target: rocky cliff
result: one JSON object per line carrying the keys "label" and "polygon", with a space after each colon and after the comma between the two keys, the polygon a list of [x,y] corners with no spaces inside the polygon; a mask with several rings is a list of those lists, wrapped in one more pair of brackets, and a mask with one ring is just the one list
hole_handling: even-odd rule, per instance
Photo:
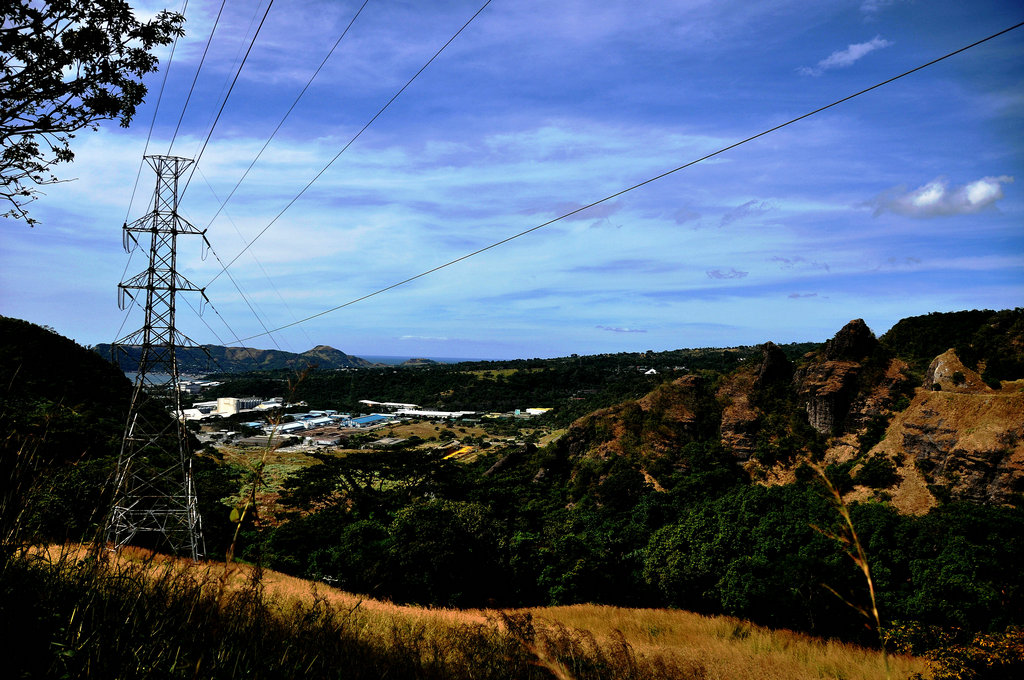
{"label": "rocky cliff", "polygon": [[[933,359],[924,378],[925,386],[918,389],[908,408],[894,416],[884,439],[872,450],[871,455],[884,456],[900,463],[901,480],[892,493],[894,503],[910,512],[923,502],[927,507],[946,499],[963,499],[978,502],[1003,504],[1017,500],[1024,491],[1024,391],[1024,381],[1008,382],[996,391],[984,384],[978,373],[964,366],[952,349]],[[922,492],[922,486],[928,490],[928,498]]]}
{"label": "rocky cliff", "polygon": [[663,474],[686,468],[677,452],[688,443],[715,441],[722,453],[743,466],[752,477],[768,483],[791,481],[804,462],[831,468],[848,479],[846,490],[851,499],[886,499],[903,512],[921,513],[941,502],[957,499],[1000,504],[1020,502],[1024,482],[1024,380],[1005,382],[994,390],[951,349],[934,358],[922,376],[890,346],[882,346],[862,319],[852,320],[818,350],[793,363],[772,342],[763,345],[760,360],[715,380],[691,375],[660,386],[644,398],[590,414],[572,425],[563,442],[571,460],[607,461],[622,457],[634,462],[651,485],[659,486],[658,470]]}

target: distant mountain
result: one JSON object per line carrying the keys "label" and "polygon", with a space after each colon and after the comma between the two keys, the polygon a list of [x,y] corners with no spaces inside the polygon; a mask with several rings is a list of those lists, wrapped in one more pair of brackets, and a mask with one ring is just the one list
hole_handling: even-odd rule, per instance
{"label": "distant mountain", "polygon": [[[320,345],[300,354],[278,350],[265,350],[241,347],[227,347],[215,345],[205,345],[200,348],[180,349],[178,353],[180,370],[187,373],[244,372],[260,370],[291,369],[301,370],[311,365],[328,370],[332,369],[370,367],[376,364],[325,345]],[[136,346],[128,346],[114,358],[123,371],[136,371],[142,348]],[[111,344],[95,345],[94,350],[106,358],[111,358]]]}

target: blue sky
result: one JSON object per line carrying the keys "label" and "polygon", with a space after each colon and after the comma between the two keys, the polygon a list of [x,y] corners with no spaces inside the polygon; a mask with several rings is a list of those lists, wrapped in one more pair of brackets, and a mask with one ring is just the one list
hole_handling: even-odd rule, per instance
{"label": "blue sky", "polygon": [[[1020,306],[1024,293],[1024,32],[1021,28],[873,92],[406,285],[295,327],[244,341],[249,346],[302,351],[323,343],[353,354],[509,358],[828,339],[851,318],[863,318],[879,335],[901,318],[936,311]],[[211,283],[205,323],[180,303],[179,326],[196,341],[227,345],[350,301],[573,210],[952,51],[1024,20],[1019,2],[863,0],[849,2],[686,0],[660,2],[494,0],[328,170],[229,269],[259,319],[225,275]],[[426,3],[371,0],[232,199],[211,223],[220,206],[362,2],[276,0],[182,201],[182,214],[207,234],[224,263],[251,241],[481,5],[483,0]],[[149,75],[150,95],[129,130],[108,123],[75,139],[76,161],[58,172],[76,181],[48,187],[31,209],[41,224],[33,229],[10,220],[0,226],[0,313],[49,325],[84,344],[108,342],[142,323],[139,310],[127,316],[116,307],[116,283],[144,266],[139,252],[129,261],[121,246],[121,223],[145,215],[156,176],[145,167],[134,202],[131,196],[163,72]],[[195,157],[266,3],[228,3],[171,153]],[[191,0],[156,119],[149,153],[166,153],[220,3]],[[180,241],[180,270],[197,285],[206,285],[221,268],[189,238]],[[165,5],[138,2],[143,14]]]}

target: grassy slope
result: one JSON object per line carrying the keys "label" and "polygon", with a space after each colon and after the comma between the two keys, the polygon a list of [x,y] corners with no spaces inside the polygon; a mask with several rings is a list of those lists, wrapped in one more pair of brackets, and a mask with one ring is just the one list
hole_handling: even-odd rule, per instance
{"label": "grassy slope", "polygon": [[[771,630],[729,617],[709,617],[678,610],[644,610],[592,605],[535,608],[516,611],[429,609],[398,605],[362,597],[265,569],[260,580],[265,597],[281,615],[319,603],[347,613],[360,638],[409,648],[394,636],[416,635],[423,654],[452,656],[451,663],[457,666],[461,636],[472,626],[507,628],[501,616],[530,614],[538,634],[536,643],[526,645],[535,656],[535,662],[560,678],[574,677],[539,640],[572,640],[580,650],[601,650],[606,658],[615,658],[616,650],[631,649],[636,659],[656,664],[663,660],[673,669],[684,669],[684,676],[672,672],[671,677],[717,678],[735,680],[793,680],[817,678],[887,678],[885,665],[880,652],[783,630]],[[166,567],[191,573],[230,592],[243,589],[251,582],[252,566],[211,562],[199,565],[129,549],[122,552],[121,559],[157,571]],[[922,658],[890,656],[891,677],[905,678],[917,673],[930,677],[928,663]],[[60,547],[50,550],[55,555],[62,550],[84,555],[84,549]]]}

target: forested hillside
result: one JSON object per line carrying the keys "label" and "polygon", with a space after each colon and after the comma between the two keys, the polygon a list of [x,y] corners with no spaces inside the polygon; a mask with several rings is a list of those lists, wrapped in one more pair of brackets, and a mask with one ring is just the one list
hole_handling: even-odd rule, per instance
{"label": "forested hillside", "polygon": [[[80,540],[92,537],[101,526],[110,501],[108,492],[120,448],[133,387],[122,371],[104,358],[49,329],[20,320],[0,316],[0,430],[5,434],[0,442],[0,474],[5,481],[2,526],[5,531],[27,532],[51,540]],[[195,470],[197,485],[204,489],[200,501],[210,551],[222,552],[233,530],[220,499],[237,491],[239,472],[220,463],[220,456],[209,453],[196,459]],[[162,413],[153,417],[169,417]]]}
{"label": "forested hillside", "polygon": [[[945,469],[929,471],[927,452],[893,450],[886,434],[919,405],[945,415],[933,399],[956,403],[954,386],[943,377],[936,393],[931,369],[926,390],[894,339],[883,345],[857,320],[824,345],[792,358],[772,344],[738,358],[724,371],[706,369],[656,380],[647,393],[578,418],[561,439],[542,449],[524,446],[494,451],[471,466],[409,453],[325,455],[290,480],[284,502],[296,510],[289,521],[264,533],[249,549],[286,571],[338,580],[345,588],[404,601],[439,604],[607,602],[626,605],[677,606],[827,634],[859,635],[860,616],[821,584],[863,605],[864,582],[839,543],[813,528],[834,531],[839,517],[812,466],[818,466],[849,499],[853,519],[872,565],[885,619],[972,630],[998,630],[1024,621],[1024,580],[1011,565],[1024,556],[1024,527],[1018,471],[1020,420],[1009,416],[1021,403],[1020,382],[969,395],[973,403],[1006,405],[1000,420],[986,423],[999,450],[977,460],[990,439],[974,439],[946,450]],[[968,463],[1005,482],[998,492],[979,493],[962,472]],[[990,347],[1014,346],[1020,339],[1010,322]],[[454,393],[477,378],[458,372]],[[541,378],[549,367],[538,366],[520,379]],[[999,315],[1020,319],[1020,310]],[[983,350],[976,361],[992,359]]]}
{"label": "forested hillside", "polygon": [[[1021,501],[1024,443],[1024,391],[1018,356],[1024,310],[949,315],[954,341],[942,347],[943,314],[905,320],[879,340],[861,320],[851,322],[826,343],[504,362],[380,368],[225,376],[224,393],[277,395],[291,379],[294,394],[320,408],[353,409],[361,398],[419,403],[426,408],[485,410],[551,406],[548,422],[567,430],[551,444],[509,443],[482,448],[472,462],[457,462],[429,444],[397,451],[323,450],[284,482],[280,502],[289,512],[271,523],[257,511],[242,528],[238,549],[246,559],[357,592],[401,602],[447,606],[522,606],[589,602],[731,614],[763,624],[876,643],[879,631],[866,627],[858,607],[869,606],[864,576],[850,559],[851,546],[831,538],[842,533],[841,515],[815,467],[843,494],[871,570],[884,628],[905,648],[928,649],[1024,625],[1024,512]],[[120,433],[119,416],[130,387],[117,370],[82,348],[31,324],[6,320],[6,420],[21,439],[8,438],[4,461],[14,460],[17,447],[46,447],[45,424],[56,417],[82,418],[81,441],[97,442],[68,456],[52,456],[53,483],[39,500],[41,517],[69,517],[68,524],[38,521],[40,535],[60,538],[96,525],[87,507],[96,503]],[[265,470],[234,468],[206,452],[198,481],[211,554],[227,545],[229,505],[243,493],[243,478],[259,484]],[[24,349],[53,346],[46,356],[68,356],[64,371]],[[66,375],[85,375],[88,385],[67,386]]]}

